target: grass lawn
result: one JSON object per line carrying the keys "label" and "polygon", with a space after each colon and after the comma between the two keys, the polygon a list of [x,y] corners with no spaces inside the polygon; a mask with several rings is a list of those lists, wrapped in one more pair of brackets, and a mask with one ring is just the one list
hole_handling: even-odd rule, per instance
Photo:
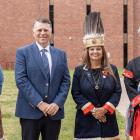
{"label": "grass lawn", "polygon": [[[3,124],[5,135],[6,140],[21,140],[20,133],[19,119],[14,116],[15,110],[15,105],[16,101],[17,91],[14,80],[14,75],[13,71],[4,71],[4,79],[3,92],[0,98],[0,103],[2,111],[3,117]],[[73,101],[70,92],[69,95],[65,105],[65,118],[66,119],[62,120],[62,126],[59,140],[73,140],[74,121],[75,115],[75,105]],[[125,140],[124,129],[124,118],[118,113],[117,112],[117,116],[120,129],[121,140]]]}

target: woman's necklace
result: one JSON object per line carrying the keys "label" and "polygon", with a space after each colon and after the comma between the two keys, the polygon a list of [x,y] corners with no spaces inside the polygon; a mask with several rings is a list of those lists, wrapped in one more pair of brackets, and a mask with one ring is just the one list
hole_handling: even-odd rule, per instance
{"label": "woman's necklace", "polygon": [[92,75],[95,86],[95,89],[98,90],[99,90],[100,86],[99,88],[100,80],[100,69],[96,69],[92,71]]}
{"label": "woman's necklace", "polygon": [[99,88],[99,78],[97,82],[93,77],[95,85],[95,89],[98,90]]}

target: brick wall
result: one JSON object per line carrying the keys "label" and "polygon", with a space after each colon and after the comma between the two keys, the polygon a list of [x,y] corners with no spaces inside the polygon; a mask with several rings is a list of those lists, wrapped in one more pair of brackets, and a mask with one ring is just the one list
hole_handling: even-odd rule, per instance
{"label": "brick wall", "polygon": [[[82,43],[83,31],[83,22],[86,11],[86,6],[84,0],[67,0],[67,2],[64,0],[60,0],[62,1],[56,1],[55,6],[55,42],[56,46],[63,49],[67,52],[68,58],[68,62],[70,67],[74,68],[77,64],[79,64],[81,60],[83,47]],[[79,5],[81,6],[78,6]]]}
{"label": "brick wall", "polygon": [[118,66],[122,66],[123,60],[122,52],[123,50],[123,0],[101,0],[94,0],[92,4],[92,9],[96,10],[101,11],[101,18],[102,16],[105,32],[105,47],[108,53],[109,52],[110,54],[110,62]]}
{"label": "brick wall", "polygon": [[41,14],[45,16],[48,16],[48,2],[45,1],[47,0],[43,0],[43,4],[45,5],[41,5],[42,9],[40,12],[39,8],[40,10],[38,3],[40,1],[31,0],[27,0],[21,1],[17,0],[11,1],[12,0],[7,0],[5,1],[0,1],[0,10],[1,8],[0,17],[0,58],[0,62],[3,67],[4,68],[8,68],[10,69],[14,67],[16,49],[17,48],[29,43],[31,43],[33,39],[32,36],[32,24],[35,18],[36,19]]}
{"label": "brick wall", "polygon": [[[42,4],[38,3],[41,1],[29,0],[20,1],[16,0],[13,1],[9,0],[4,1],[0,1],[0,10],[1,8],[0,17],[0,62],[4,68],[12,68],[15,61],[15,53],[17,48],[24,45],[33,42],[31,26],[32,28],[32,23],[35,19],[41,15],[48,17],[48,10],[49,4],[47,0],[42,0]],[[69,67],[72,68],[81,63],[83,50],[82,38],[83,36],[83,22],[86,12],[86,0],[54,0],[54,16],[55,20],[54,25],[54,30],[55,34],[54,38],[56,47],[63,49],[67,52]],[[92,10],[101,11],[101,17],[102,17],[105,30],[105,47],[108,53],[109,52],[111,56],[110,61],[120,67],[124,66],[123,65],[123,0],[92,0],[91,7],[92,5]],[[128,4],[128,17],[129,21],[128,26],[128,51],[129,59],[131,59],[139,54],[140,48],[140,39],[137,34],[136,30],[140,24],[140,17],[138,14],[140,11],[139,6],[140,8],[140,1],[136,0],[137,1],[130,0]]]}
{"label": "brick wall", "polygon": [[134,41],[133,48],[131,49],[134,49],[134,56],[136,56],[140,55],[140,36],[138,36],[137,31],[138,27],[140,27],[140,15],[139,17],[140,9],[140,1],[139,0],[135,0],[137,1],[134,1],[134,15],[133,19],[134,23],[133,28],[134,26],[134,33],[133,31],[134,39],[133,37]]}

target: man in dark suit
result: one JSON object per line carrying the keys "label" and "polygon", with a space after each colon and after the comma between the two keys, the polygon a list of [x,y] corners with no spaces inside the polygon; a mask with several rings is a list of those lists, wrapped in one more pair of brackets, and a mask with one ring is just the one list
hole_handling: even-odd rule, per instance
{"label": "man in dark suit", "polygon": [[33,27],[33,34],[35,41],[35,43],[26,46],[18,49],[16,55],[15,75],[17,88],[18,88],[18,94],[16,106],[16,116],[20,118],[20,122],[22,131],[22,140],[38,140],[41,132],[42,140],[58,140],[61,124],[61,119],[64,118],[64,104],[69,90],[70,84],[70,79],[65,52],[62,51],[54,47],[50,46],[49,42],[51,37],[51,33],[52,29],[50,21],[48,19],[40,18],[34,22]]}

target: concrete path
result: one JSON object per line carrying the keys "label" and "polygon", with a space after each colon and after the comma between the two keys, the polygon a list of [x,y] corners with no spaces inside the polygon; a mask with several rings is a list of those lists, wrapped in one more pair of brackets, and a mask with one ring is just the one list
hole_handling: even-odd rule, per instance
{"label": "concrete path", "polygon": [[122,78],[121,78],[122,92],[120,102],[117,108],[120,113],[124,116],[125,116],[126,112],[127,109],[129,104],[129,100],[126,92],[124,83]]}

